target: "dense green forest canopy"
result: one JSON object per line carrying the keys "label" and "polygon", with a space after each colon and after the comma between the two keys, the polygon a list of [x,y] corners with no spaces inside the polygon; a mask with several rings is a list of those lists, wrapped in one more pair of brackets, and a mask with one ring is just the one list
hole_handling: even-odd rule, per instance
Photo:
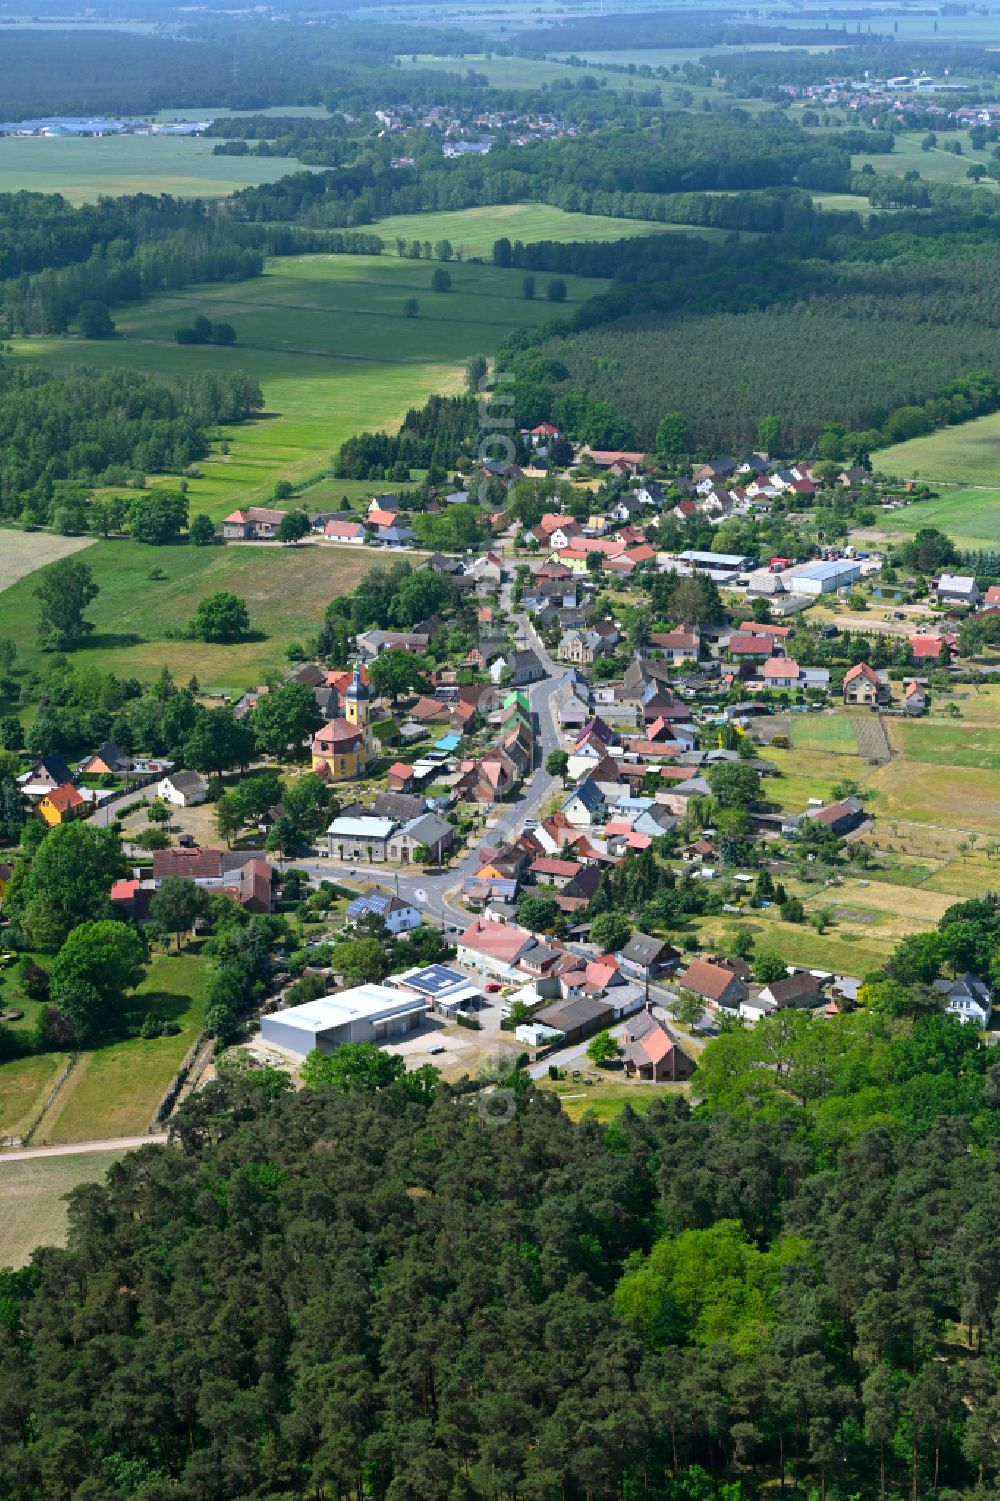
{"label": "dense green forest canopy", "polygon": [[[626,319],[554,341],[547,350],[566,369],[566,380],[552,391],[582,389],[611,403],[622,416],[635,424],[640,440],[650,445],[664,411],[683,412],[692,444],[699,450],[753,446],[759,423],[772,412],[780,417],[784,442],[795,452],[810,450],[827,424],[840,423],[856,433],[882,430],[894,412],[919,408],[940,388],[973,370],[1000,371],[1000,329],[992,319],[987,298],[980,317],[959,318],[960,300],[948,298],[946,316],[935,318],[933,299],[880,297],[875,291],[786,302],[761,310]],[[884,441],[899,441],[931,430],[938,422],[915,415],[896,418]],[[949,423],[993,409],[992,403],[947,413]],[[967,263],[967,285],[975,285],[984,263]]]}
{"label": "dense green forest canopy", "polygon": [[428,52],[440,46],[478,51],[478,41],[459,34],[416,27],[314,27],[246,22],[237,26],[220,22],[187,28],[184,36],[151,36],[98,28],[65,32],[19,28],[4,32],[4,120],[15,120],[48,114],[143,115],[160,110],[221,107],[253,109],[282,105],[317,105],[339,103],[341,107],[361,107],[378,96],[378,78],[398,52]]}
{"label": "dense green forest canopy", "polygon": [[126,370],[101,371],[81,369],[52,374],[0,365],[0,516],[13,520],[25,512],[35,524],[51,520],[61,503],[71,505],[79,501],[79,485],[141,483],[147,473],[180,472],[208,451],[207,429],[220,422],[237,422],[260,411],[264,401],[256,381],[242,374],[225,375],[203,374],[186,383],[170,384]]}
{"label": "dense green forest canopy", "polygon": [[608,1126],[568,1121],[555,1098],[510,1075],[501,1100],[406,1078],[378,1090],[323,1086],[288,1095],[268,1069],[228,1078],[196,1094],[177,1119],[173,1145],[130,1154],[101,1185],[74,1192],[69,1249],[38,1251],[31,1269],[0,1281],[0,1492],[13,1501],[52,1495],[100,1501],[262,1497],[609,1498],[636,1493],[671,1501],[702,1501],[724,1480],[729,1501],[755,1497],[764,1478],[873,1499],[883,1473],[893,1494],[993,1497],[1000,1459],[994,1436],[1000,1401],[993,1355],[1000,1261],[995,1205],[1000,1186],[997,1073],[972,1029],[940,1015],[905,1021],[877,1014],[823,1021],[785,1012],[746,1035],[754,1057],[740,1057],[724,1036],[705,1055],[707,1107],[667,1097]]}

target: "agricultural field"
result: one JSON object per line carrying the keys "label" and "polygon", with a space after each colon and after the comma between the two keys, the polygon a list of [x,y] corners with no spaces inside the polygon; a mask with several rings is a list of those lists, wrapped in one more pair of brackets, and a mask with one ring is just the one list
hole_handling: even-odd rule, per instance
{"label": "agricultural field", "polygon": [[[87,613],[97,629],[73,660],[144,680],[154,677],[166,661],[185,677],[194,672],[205,691],[240,692],[287,664],[283,651],[290,641],[314,635],[329,600],[351,589],[368,568],[390,560],[376,552],[311,543],[288,548],[273,544],[241,544],[200,548],[184,543],[159,549],[121,539],[95,542],[86,555],[101,593]],[[224,645],[172,639],[166,634],[184,627],[203,597],[224,588],[246,599],[254,638]],[[19,661],[29,667],[38,656],[35,640],[37,606],[30,577],[0,593],[0,636],[15,640]],[[148,575],[155,564],[167,577],[152,583]]]}
{"label": "agricultural field", "polygon": [[239,188],[272,182],[295,171],[309,170],[294,158],[213,156],[214,139],[185,136],[148,136],[124,135],[86,138],[0,137],[0,192],[32,191],[61,194],[74,204],[95,201],[99,196],[143,193],[212,198],[225,197]]}
{"label": "agricultural field", "polygon": [[[893,756],[885,766],[874,766],[858,755],[854,737],[855,717],[840,713],[791,717],[791,751],[767,747],[765,754],[782,775],[765,781],[765,796],[783,810],[802,811],[810,798],[828,799],[838,781],[858,784],[875,824],[864,837],[876,853],[882,868],[844,879],[836,888],[798,890],[809,911],[820,908],[837,913],[823,935],[781,922],[776,913],[754,913],[751,921],[765,925],[757,940],[773,944],[790,963],[810,963],[857,973],[877,965],[901,936],[930,928],[951,903],[996,887],[1000,873],[1000,808],[996,795],[1000,755],[1000,688],[986,684],[938,697],[927,720],[884,720]],[[706,918],[696,925],[705,942],[721,944],[733,926],[718,918]]]}
{"label": "agricultural field", "polygon": [[132,1038],[83,1053],[43,1121],[32,1143],[39,1146],[135,1135],[146,1131],[178,1068],[200,1032],[208,973],[207,964],[194,952],[155,954],[143,983],[128,1001],[129,1021],[138,1022],[148,1013],[177,1022],[181,1029],[177,1035],[152,1039]]}
{"label": "agricultural field", "polygon": [[[466,256],[491,257],[494,242],[501,236],[525,242],[544,240],[569,241],[613,240],[647,234],[688,232],[712,236],[723,235],[725,231],[647,221],[574,213],[540,203],[519,203],[478,207],[461,210],[392,216],[375,222],[366,228],[382,236],[389,254],[396,254],[395,238],[399,235],[407,240],[434,241],[447,239]],[[544,272],[536,275],[540,294],[544,293]]]}
{"label": "agricultural field", "polygon": [[0,549],[0,593],[36,569],[92,545],[92,539],[62,537],[39,532],[29,533],[19,533],[3,531]]}
{"label": "agricultural field", "polygon": [[0,1219],[0,1266],[19,1267],[27,1263],[33,1251],[40,1245],[65,1245],[68,1220],[67,1194],[78,1185],[101,1182],[108,1169],[124,1155],[121,1151],[105,1150],[42,1158],[3,1161],[0,1157],[0,1192],[3,1196],[4,1212]]}
{"label": "agricultural field", "polygon": [[[217,520],[239,505],[270,499],[276,479],[301,481],[322,475],[342,441],[361,430],[398,425],[408,408],[435,394],[461,390],[466,359],[475,352],[491,353],[513,326],[543,324],[553,313],[545,296],[530,302],[521,296],[521,272],[467,264],[451,266],[453,290],[448,294],[430,292],[431,267],[424,262],[385,257],[313,256],[284,260],[262,277],[235,285],[206,285],[114,311],[121,337],[88,343],[72,338],[23,338],[15,341],[15,358],[57,368],[67,366],[134,368],[160,377],[181,377],[203,370],[243,370],[260,380],[268,410],[261,419],[225,431],[230,453],[216,452],[202,464],[203,477],[190,481],[191,514],[204,511]],[[233,348],[176,345],[172,331],[198,314],[235,325],[240,342]],[[568,310],[607,285],[602,280],[566,277]],[[405,318],[402,304],[412,296],[420,304],[417,317]]]}

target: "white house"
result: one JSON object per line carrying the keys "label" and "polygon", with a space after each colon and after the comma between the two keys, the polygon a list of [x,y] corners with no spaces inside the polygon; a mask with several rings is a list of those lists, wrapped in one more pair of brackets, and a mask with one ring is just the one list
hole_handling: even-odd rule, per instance
{"label": "white house", "polygon": [[327,830],[329,858],[342,861],[362,861],[366,859],[383,862],[387,859],[387,842],[397,827],[397,821],[391,818],[362,815],[356,816],[344,815],[333,820]]}
{"label": "white house", "polygon": [[937,581],[936,588],[938,602],[974,606],[980,604],[981,594],[975,577],[943,573]]}
{"label": "white house", "polygon": [[560,810],[571,825],[581,828],[590,828],[601,822],[604,813],[605,803],[604,794],[592,779],[582,781],[566,798]]}
{"label": "white house", "polygon": [[208,784],[206,778],[196,771],[181,771],[171,773],[160,780],[156,787],[156,796],[176,807],[189,807],[203,803],[207,797]]}
{"label": "white house", "polygon": [[940,979],[934,982],[934,989],[945,998],[945,1012],[957,1016],[963,1022],[973,1022],[984,1028],[988,1025],[992,1014],[993,998],[990,989],[982,980],[970,973],[966,973],[953,980]]}
{"label": "white house", "polygon": [[373,886],[349,904],[345,916],[355,924],[369,916],[381,919],[387,930],[395,936],[421,926],[423,919],[419,910],[403,899],[377,886]]}

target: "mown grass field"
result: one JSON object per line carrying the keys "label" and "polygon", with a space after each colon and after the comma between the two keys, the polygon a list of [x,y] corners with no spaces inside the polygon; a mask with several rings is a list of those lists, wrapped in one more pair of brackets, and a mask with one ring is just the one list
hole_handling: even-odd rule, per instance
{"label": "mown grass field", "polygon": [[856,754],[822,748],[810,749],[795,739],[798,726],[792,723],[792,750],[767,748],[765,757],[776,765],[782,775],[764,780],[764,796],[781,811],[803,811],[811,797],[828,800],[837,783],[855,781],[866,794],[871,813],[879,820],[908,820],[964,833],[970,830],[988,836],[1000,835],[1000,799],[998,793],[996,741],[1000,740],[1000,723],[972,728],[956,720],[936,723],[895,721],[889,725],[890,742],[898,751],[887,765],[873,766]]}
{"label": "mown grass field", "polygon": [[938,722],[894,720],[888,723],[889,743],[910,760],[950,767],[963,767],[995,772],[1000,771],[1000,723],[980,722],[959,725],[955,720]]}
{"label": "mown grass field", "polygon": [[177,1022],[182,1030],[175,1036],[150,1039],[132,1038],[84,1053],[42,1123],[33,1144],[41,1146],[138,1134],[146,1130],[160,1101],[200,1031],[209,971],[205,960],[193,952],[155,956],[140,989],[129,999],[129,1016],[138,1021],[148,1013]]}
{"label": "mown grass field", "polygon": [[91,546],[92,539],[63,537],[40,532],[24,533],[4,531],[0,537],[0,592],[8,588],[35,569]]}
{"label": "mown grass field", "polygon": [[828,799],[834,786],[846,780],[868,782],[869,767],[857,756],[856,749],[849,752],[804,746],[797,738],[799,726],[792,722],[792,747],[789,751],[768,746],[763,754],[766,760],[775,765],[780,774],[763,780],[763,797],[782,811],[803,811],[810,798]]}
{"label": "mown grass field", "polygon": [[64,1156],[4,1162],[0,1157],[0,1191],[4,1211],[0,1216],[0,1266],[19,1267],[27,1263],[33,1251],[43,1245],[65,1245],[69,1209],[64,1196],[79,1185],[102,1181],[108,1169],[124,1155],[119,1151],[95,1151]]}
{"label": "mown grass field", "polygon": [[[205,691],[242,692],[285,664],[284,650],[287,643],[316,633],[326,605],[337,595],[349,591],[368,568],[389,559],[375,551],[318,545],[234,545],[197,548],[186,543],[157,549],[126,539],[97,541],[85,554],[101,593],[86,613],[96,629],[73,661],[114,671],[120,676],[154,677],[165,662],[184,682],[194,672]],[[185,626],[203,597],[223,588],[246,599],[253,631],[263,638],[222,645],[171,639],[165,633]],[[0,636],[15,640],[19,662],[29,667],[39,656],[35,641],[38,606],[32,595],[34,581],[30,576],[0,593]],[[167,575],[163,581],[151,582],[148,575],[154,564]],[[21,535],[0,531],[0,543]]]}
{"label": "mown grass field", "polygon": [[97,200],[98,196],[144,193],[213,198],[226,196],[239,188],[272,182],[295,171],[309,170],[296,160],[249,155],[238,157],[212,155],[217,140],[185,136],[122,136],[87,138],[0,137],[0,192],[32,191],[61,194],[74,204]]}
{"label": "mown grass field", "polygon": [[[491,256],[494,242],[501,236],[526,242],[545,240],[568,241],[604,241],[655,233],[697,233],[711,237],[726,234],[721,230],[701,230],[695,226],[671,225],[649,220],[636,220],[569,212],[540,203],[520,203],[477,207],[462,210],[391,216],[375,222],[367,228],[383,237],[388,253],[396,255],[395,239],[398,235],[408,240],[432,241],[447,239],[466,256]],[[538,295],[542,298],[549,277],[544,273],[536,273]]]}
{"label": "mown grass field", "polygon": [[[901,510],[880,514],[876,524],[877,531],[904,536],[914,534],[920,527],[936,527],[946,532],[959,547],[988,549],[1000,542],[1000,488],[966,488],[942,492],[936,499],[917,502]],[[1000,460],[996,465],[1000,473]]]}
{"label": "mown grass field", "polygon": [[[757,950],[772,949],[787,963],[860,976],[884,963],[886,954],[903,935],[921,930],[921,924],[835,924],[820,935],[810,925],[785,923],[769,911],[755,911],[743,919],[712,917],[696,919],[693,924],[698,946],[708,952],[730,953],[736,933],[750,932]],[[831,893],[824,892],[819,906],[832,906]]]}
{"label": "mown grass field", "polygon": [[[226,430],[230,454],[217,452],[202,464],[203,476],[190,482],[191,514],[204,511],[217,520],[238,505],[268,500],[278,479],[301,481],[327,471],[332,456],[346,438],[361,430],[398,425],[409,406],[421,404],[430,394],[460,391],[466,358],[477,351],[490,355],[512,327],[545,323],[554,308],[544,297],[530,302],[521,296],[522,273],[467,263],[450,267],[454,289],[447,295],[430,291],[431,265],[394,257],[314,256],[283,260],[258,279],[234,285],[205,286],[114,311],[121,337],[104,342],[43,338],[17,339],[14,359],[58,366],[127,367],[170,379],[205,371],[244,370],[260,379],[268,411],[262,419]],[[232,349],[176,345],[173,330],[199,314],[235,325],[239,341]],[[569,309],[607,285],[601,280],[566,277]],[[419,303],[418,317],[405,318],[402,304],[413,296]]]}
{"label": "mown grass field", "polygon": [[857,755],[857,746],[853,716],[838,708],[824,714],[790,715],[790,739],[794,751],[823,751],[846,755]]}

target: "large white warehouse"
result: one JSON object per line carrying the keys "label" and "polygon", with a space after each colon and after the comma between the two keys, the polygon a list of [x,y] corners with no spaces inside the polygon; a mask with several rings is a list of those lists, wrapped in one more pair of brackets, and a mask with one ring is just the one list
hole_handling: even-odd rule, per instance
{"label": "large white warehouse", "polygon": [[850,587],[861,579],[861,564],[851,559],[834,560],[813,562],[796,567],[783,574],[783,580],[787,588],[793,592],[819,595]]}
{"label": "large white warehouse", "polygon": [[263,1040],[303,1058],[315,1048],[328,1053],[344,1043],[380,1043],[400,1038],[419,1028],[429,1005],[422,997],[385,985],[370,983],[264,1016],[261,1020],[261,1036]]}

